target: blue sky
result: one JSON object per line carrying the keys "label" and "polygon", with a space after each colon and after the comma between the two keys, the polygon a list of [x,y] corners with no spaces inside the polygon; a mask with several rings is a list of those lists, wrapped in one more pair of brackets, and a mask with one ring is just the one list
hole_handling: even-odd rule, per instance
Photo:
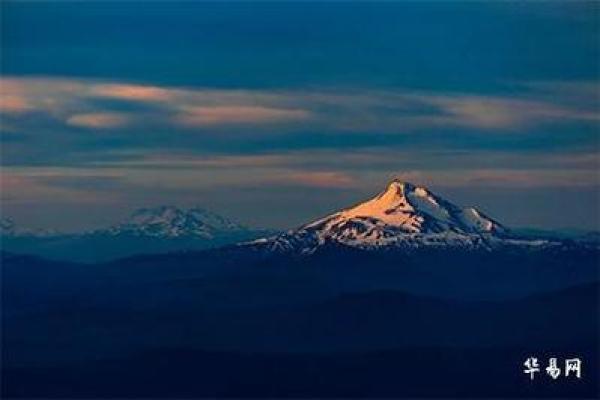
{"label": "blue sky", "polygon": [[600,7],[594,2],[487,3],[463,2],[337,3],[64,2],[2,2],[2,211],[24,225],[73,229],[107,225],[138,207],[165,204],[204,206],[257,226],[289,227],[368,197],[394,175],[429,187],[434,191],[464,205],[476,205],[506,224],[522,226],[598,228],[600,61]]}

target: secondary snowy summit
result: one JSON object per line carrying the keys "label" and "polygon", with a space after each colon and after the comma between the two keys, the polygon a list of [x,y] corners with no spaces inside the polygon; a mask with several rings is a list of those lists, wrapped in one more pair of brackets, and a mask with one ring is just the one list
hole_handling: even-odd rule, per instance
{"label": "secondary snowy summit", "polygon": [[222,216],[200,208],[193,208],[186,210],[171,206],[160,206],[153,208],[142,208],[133,213],[129,219],[108,229],[107,233],[114,235],[128,234],[138,236],[169,238],[185,237],[189,236],[210,239],[226,233],[243,232],[248,229]]}

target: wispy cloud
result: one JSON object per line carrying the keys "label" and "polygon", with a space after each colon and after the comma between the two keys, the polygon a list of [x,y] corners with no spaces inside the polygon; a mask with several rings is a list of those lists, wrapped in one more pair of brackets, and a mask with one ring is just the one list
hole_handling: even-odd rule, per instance
{"label": "wispy cloud", "polygon": [[331,151],[315,152],[300,152],[259,155],[221,155],[203,156],[183,153],[130,154],[120,161],[92,162],[70,167],[5,167],[3,171],[14,176],[32,178],[49,183],[55,182],[60,176],[66,179],[83,179],[105,177],[118,177],[125,185],[142,186],[155,191],[158,184],[162,189],[204,188],[208,190],[219,187],[249,187],[258,188],[286,186],[292,187],[348,188],[379,187],[389,179],[398,176],[406,180],[431,186],[452,187],[563,187],[600,186],[600,177],[597,172],[600,165],[600,157],[595,153],[543,155],[504,153],[463,154],[454,152],[442,152],[418,153],[375,150],[348,153]]}
{"label": "wispy cloud", "polygon": [[418,152],[407,150],[372,148],[351,151],[327,150],[296,151],[262,154],[197,154],[191,151],[122,151],[106,153],[106,160],[86,160],[77,164],[83,168],[124,169],[191,169],[198,171],[232,170],[253,170],[257,169],[272,170],[284,169],[288,170],[350,172],[359,174],[363,171],[370,171],[374,173],[391,174],[396,170],[408,169],[453,171],[459,169],[479,170],[500,169],[536,169],[587,170],[594,171],[600,168],[600,154],[593,152],[534,153],[507,151],[481,151],[475,152],[451,150],[422,150]]}
{"label": "wispy cloud", "polygon": [[0,99],[0,112],[9,113],[22,113],[28,111],[33,108],[32,105],[27,102],[27,100],[22,97],[17,96],[13,95],[3,95]]}
{"label": "wispy cloud", "polygon": [[568,170],[550,169],[546,170],[534,169],[523,169],[519,170],[504,168],[497,169],[477,169],[445,171],[441,170],[432,170],[420,171],[416,170],[408,171],[398,170],[395,175],[408,181],[418,182],[432,187],[499,188],[523,189],[538,188],[566,188],[589,187],[597,188],[600,184],[596,171],[592,170]]}
{"label": "wispy cloud", "polygon": [[177,91],[154,86],[137,85],[129,84],[96,84],[90,86],[89,94],[93,96],[136,101],[168,101],[174,99],[177,95]]}
{"label": "wispy cloud", "polygon": [[66,123],[69,125],[80,127],[89,128],[108,129],[121,127],[129,123],[132,120],[126,114],[120,113],[113,113],[105,112],[103,113],[98,113],[76,114],[67,118]]}
{"label": "wispy cloud", "polygon": [[2,112],[14,115],[16,121],[28,112],[46,113],[68,125],[102,128],[131,123],[135,119],[117,119],[101,118],[102,122],[85,123],[92,117],[85,117],[82,124],[76,124],[81,115],[111,115],[122,110],[97,100],[112,99],[138,104],[153,104],[152,115],[142,108],[137,111],[137,121],[151,120],[153,124],[176,129],[219,128],[251,126],[254,135],[260,134],[260,125],[269,130],[273,124],[279,124],[280,132],[299,131],[351,132],[405,133],[442,128],[465,128],[482,132],[513,132],[547,124],[578,122],[598,124],[600,120],[594,95],[598,89],[598,83],[575,84],[559,83],[552,87],[547,83],[542,84],[522,85],[523,90],[512,95],[480,95],[469,93],[424,92],[405,89],[387,90],[346,90],[333,88],[291,91],[263,90],[237,90],[194,88],[178,88],[87,80],[15,78],[2,79]]}
{"label": "wispy cloud", "polygon": [[118,191],[110,190],[101,190],[101,186],[95,185],[98,180],[106,180],[117,181],[120,177],[120,173],[112,172],[103,172],[74,169],[28,169],[12,169],[0,171],[0,185],[2,189],[0,199],[4,205],[40,204],[44,205],[53,204],[104,204],[116,202],[120,196]]}
{"label": "wispy cloud", "polygon": [[258,106],[215,106],[213,107],[192,107],[187,109],[181,114],[176,117],[175,121],[185,125],[196,126],[219,125],[258,124],[265,124],[296,121],[301,121],[309,118],[310,114],[307,111],[299,109],[288,109]]}
{"label": "wispy cloud", "polygon": [[432,96],[424,100],[436,105],[446,114],[437,120],[441,123],[449,123],[473,128],[497,130],[505,129],[526,128],[536,124],[561,121],[573,121],[596,122],[600,121],[600,115],[592,110],[583,110],[555,105],[550,103],[530,100],[476,96],[442,96],[438,97]]}
{"label": "wispy cloud", "polygon": [[328,188],[345,188],[356,187],[358,184],[357,180],[348,174],[340,172],[326,171],[306,171],[304,172],[296,172],[275,181],[277,183],[292,186],[298,185],[302,186]]}

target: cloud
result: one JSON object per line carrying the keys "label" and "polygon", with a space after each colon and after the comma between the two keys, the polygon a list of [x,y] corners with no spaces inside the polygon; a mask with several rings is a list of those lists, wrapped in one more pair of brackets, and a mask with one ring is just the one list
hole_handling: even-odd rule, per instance
{"label": "cloud", "polygon": [[92,96],[113,98],[118,99],[138,101],[165,101],[172,100],[176,95],[176,91],[154,86],[149,86],[126,84],[99,84],[95,85],[92,85],[89,92]]}
{"label": "cloud", "polygon": [[277,183],[293,186],[303,186],[325,188],[348,188],[355,187],[358,182],[352,177],[347,174],[341,172],[321,171],[310,171],[306,172],[302,172],[292,173],[275,181],[279,182]]}
{"label": "cloud", "polygon": [[[270,177],[276,177],[275,181],[279,183],[289,179],[288,183],[313,182],[318,183],[320,178],[335,179],[338,184],[350,185],[349,176],[356,180],[359,176],[366,182],[370,181],[383,183],[400,171],[418,171],[428,177],[450,176],[449,182],[456,182],[455,175],[473,178],[474,171],[500,171],[518,181],[518,173],[514,175],[509,171],[551,171],[561,176],[585,176],[588,184],[593,185],[594,174],[600,167],[600,157],[598,153],[584,152],[547,154],[543,153],[526,153],[506,151],[482,151],[476,152],[448,150],[444,151],[417,151],[372,148],[349,151],[337,150],[297,151],[256,155],[248,154],[203,155],[190,152],[120,152],[116,154],[108,153],[105,161],[88,161],[78,166],[92,169],[162,171],[173,174],[170,170],[175,169],[184,174],[192,170],[196,176],[203,174],[213,180],[212,185],[219,185],[222,176],[231,175],[233,180],[228,182],[236,182],[235,176],[246,174],[253,176],[251,182],[246,175],[243,180],[257,185],[271,182]],[[499,180],[495,175],[490,175],[490,184]],[[486,184],[483,178],[479,180],[476,185]]]}
{"label": "cloud", "polygon": [[79,114],[73,115],[67,118],[66,123],[69,125],[78,127],[89,128],[107,129],[118,128],[128,124],[131,120],[127,115],[120,113],[89,113],[85,114]]}
{"label": "cloud", "polygon": [[50,203],[59,204],[98,204],[115,202],[119,196],[119,192],[112,190],[101,190],[93,183],[99,180],[118,180],[120,176],[113,173],[107,174],[102,174],[97,171],[90,171],[75,169],[4,169],[0,174],[0,182],[1,192],[0,199],[3,205],[10,205],[37,204],[46,205]]}
{"label": "cloud", "polygon": [[305,120],[311,116],[307,111],[299,109],[290,109],[274,108],[258,106],[216,106],[214,107],[195,107],[187,109],[186,112],[176,117],[176,121],[181,124],[195,126],[218,125],[257,124],[265,123],[266,124]]}
{"label": "cloud", "polygon": [[[78,115],[112,115],[123,112],[124,102],[131,103],[129,111],[135,114],[135,120],[150,128],[158,127],[182,130],[202,130],[203,134],[209,133],[208,129],[219,129],[219,134],[230,127],[233,132],[251,128],[254,138],[264,132],[271,134],[275,126],[279,135],[310,131],[335,135],[342,133],[373,134],[411,134],[416,132],[462,128],[481,133],[522,132],[533,128],[559,124],[584,123],[598,126],[600,119],[598,112],[598,83],[537,83],[519,85],[510,95],[479,95],[471,93],[427,92],[398,88],[393,90],[316,88],[309,90],[239,90],[200,88],[180,88],[87,80],[13,77],[2,79],[3,108],[5,112],[15,114],[13,125],[30,112],[45,113],[64,124],[100,128],[125,124],[124,119],[83,117]],[[152,110],[142,107],[152,103]],[[106,99],[121,101],[112,104]]]}
{"label": "cloud", "polygon": [[0,98],[0,112],[5,113],[22,113],[32,109],[32,105],[28,103],[27,99],[14,95],[7,95]]}
{"label": "cloud", "polygon": [[176,169],[213,169],[246,168],[252,167],[257,168],[289,165],[290,161],[294,159],[294,155],[284,154],[250,155],[201,155],[188,152],[149,152],[121,152],[113,153],[117,159],[102,161],[93,161],[85,163],[85,166],[93,167],[112,168],[153,168]]}
{"label": "cloud", "polygon": [[111,204],[128,199],[138,205],[143,205],[145,200],[159,196],[163,201],[186,197],[200,201],[206,195],[216,196],[220,193],[230,197],[232,192],[245,193],[240,201],[252,192],[269,193],[270,189],[280,191],[285,199],[285,191],[306,189],[337,190],[354,193],[356,199],[370,195],[381,189],[390,178],[396,177],[437,190],[445,188],[461,188],[483,191],[487,188],[503,188],[513,190],[527,190],[535,188],[600,188],[596,169],[527,168],[519,169],[502,167],[494,168],[461,168],[447,169],[442,166],[425,169],[406,169],[390,166],[384,170],[376,171],[367,169],[347,171],[340,169],[310,169],[305,166],[281,164],[267,166],[261,165],[227,169],[204,169],[196,167],[182,168],[176,172],[153,166],[142,168],[108,166],[104,168],[4,168],[0,176],[2,204],[9,204]]}
{"label": "cloud", "polygon": [[569,120],[595,122],[600,121],[600,115],[592,110],[588,111],[563,107],[543,102],[527,100],[504,98],[494,98],[478,96],[462,96],[458,97],[452,96],[438,97],[432,96],[423,99],[429,103],[438,106],[446,116],[440,117],[440,122],[452,123],[461,126],[495,130],[519,128],[547,122]]}
{"label": "cloud", "polygon": [[374,182],[381,186],[387,180],[399,174],[408,180],[443,186],[511,186],[520,187],[528,185],[539,186],[592,186],[600,184],[597,172],[600,167],[600,156],[596,153],[558,153],[554,154],[487,151],[478,152],[458,151],[408,151],[375,148],[362,150],[346,151],[335,150],[301,151],[255,155],[203,155],[190,152],[171,152],[159,151],[154,153],[138,152],[109,155],[105,162],[89,161],[78,166],[83,171],[126,171],[128,176],[135,177],[140,183],[149,180],[168,180],[169,184],[213,187],[221,185],[249,185],[258,187],[272,185],[291,185],[323,187],[343,187],[368,186]]}
{"label": "cloud", "polygon": [[590,108],[597,110],[600,105],[600,83],[596,81],[532,81],[519,83],[521,86],[530,93],[530,95],[550,101],[559,102],[560,104],[577,106],[586,105]]}
{"label": "cloud", "polygon": [[[81,81],[76,80],[64,79],[32,78],[9,78],[4,77],[0,79],[0,96],[3,100],[0,104],[3,111],[24,112],[45,112],[51,114],[58,114],[62,110],[76,105],[80,103],[79,97],[85,90],[87,85]],[[4,99],[8,99],[5,104]]]}
{"label": "cloud", "polygon": [[513,189],[548,188],[559,188],[600,187],[596,170],[525,169],[499,168],[497,169],[456,169],[451,171],[437,170],[426,170],[398,171],[393,175],[408,181],[433,187],[478,188],[509,188]]}

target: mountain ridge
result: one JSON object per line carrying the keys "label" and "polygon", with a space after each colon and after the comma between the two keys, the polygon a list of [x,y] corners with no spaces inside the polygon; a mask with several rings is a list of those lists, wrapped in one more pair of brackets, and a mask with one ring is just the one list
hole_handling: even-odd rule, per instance
{"label": "mountain ridge", "polygon": [[188,236],[196,236],[210,239],[218,233],[262,230],[264,229],[254,229],[243,225],[233,220],[198,206],[187,208],[182,208],[171,205],[158,205],[160,206],[138,208],[122,221],[113,224],[107,227],[103,227],[77,232],[63,232],[52,229],[32,229],[20,227],[12,218],[4,217],[0,219],[0,236],[30,236],[35,237],[100,235],[104,234],[113,236],[121,234],[130,234],[136,236],[162,237],[169,238]]}
{"label": "mountain ridge", "polygon": [[158,206],[147,208],[141,208],[135,211],[124,221],[108,227],[75,233],[46,232],[20,228],[10,219],[2,219],[1,234],[3,250],[18,253],[35,255],[55,260],[86,262],[103,262],[125,257],[143,254],[156,254],[192,250],[201,250],[228,245],[265,236],[274,233],[269,230],[246,227],[230,219],[199,207],[183,209],[172,206]]}

